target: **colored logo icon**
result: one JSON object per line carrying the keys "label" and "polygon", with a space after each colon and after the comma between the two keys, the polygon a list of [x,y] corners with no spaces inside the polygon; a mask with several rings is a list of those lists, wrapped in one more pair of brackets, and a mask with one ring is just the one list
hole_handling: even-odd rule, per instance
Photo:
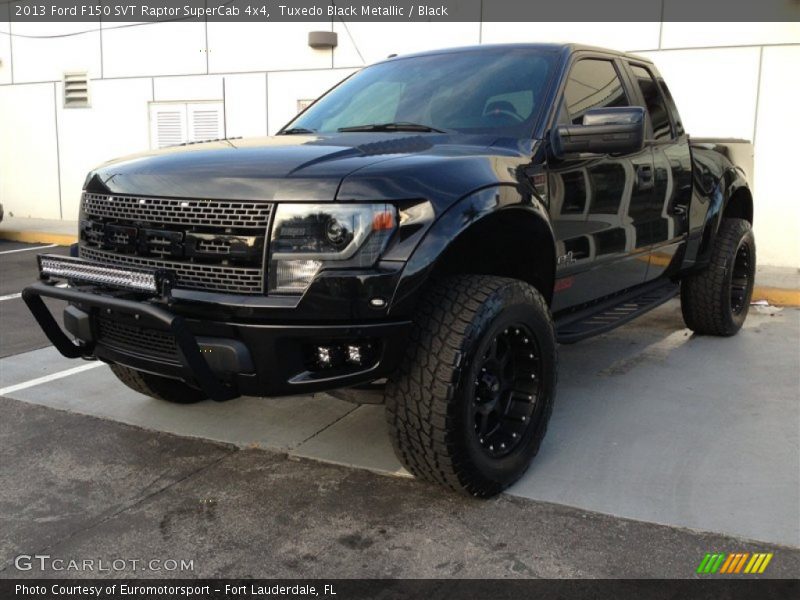
{"label": "colored logo icon", "polygon": [[703,559],[697,568],[696,573],[701,574],[759,574],[763,573],[773,557],[773,553],[706,553]]}

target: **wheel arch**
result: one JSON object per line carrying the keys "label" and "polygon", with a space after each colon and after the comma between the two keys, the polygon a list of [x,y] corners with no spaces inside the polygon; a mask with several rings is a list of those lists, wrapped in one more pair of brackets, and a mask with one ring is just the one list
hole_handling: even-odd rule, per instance
{"label": "wheel arch", "polygon": [[733,188],[730,192],[725,204],[723,211],[722,218],[740,218],[746,220],[752,225],[753,223],[753,213],[754,211],[752,194],[747,185],[742,184]]}
{"label": "wheel arch", "polygon": [[741,218],[748,221],[752,226],[754,215],[754,206],[752,193],[744,177],[738,170],[731,168],[720,180],[716,194],[721,200],[714,204],[712,199],[712,204],[707,214],[697,261],[698,265],[706,265],[709,259],[713,240],[719,232],[719,228],[724,218]]}
{"label": "wheel arch", "polygon": [[464,198],[446,212],[433,226],[411,256],[393,301],[393,312],[410,312],[418,299],[418,294],[428,280],[446,275],[467,274],[478,274],[510,277],[528,282],[540,292],[549,305],[552,301],[556,262],[555,237],[545,209],[536,199],[524,199],[514,186],[496,186],[481,190]]}

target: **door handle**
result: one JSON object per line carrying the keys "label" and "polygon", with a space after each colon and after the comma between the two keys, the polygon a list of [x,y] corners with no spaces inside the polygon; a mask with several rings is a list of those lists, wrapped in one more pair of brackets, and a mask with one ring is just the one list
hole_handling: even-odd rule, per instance
{"label": "door handle", "polygon": [[653,170],[652,166],[648,165],[639,165],[636,170],[637,174],[637,180],[638,186],[642,189],[647,189],[653,186]]}

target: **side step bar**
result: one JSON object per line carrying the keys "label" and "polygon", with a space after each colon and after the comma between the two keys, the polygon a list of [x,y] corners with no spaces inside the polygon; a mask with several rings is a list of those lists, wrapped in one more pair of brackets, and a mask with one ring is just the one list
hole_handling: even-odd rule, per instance
{"label": "side step bar", "polygon": [[679,292],[679,284],[671,281],[656,281],[639,287],[600,303],[557,318],[555,323],[558,343],[570,344],[592,336],[607,332],[632,320],[673,298]]}

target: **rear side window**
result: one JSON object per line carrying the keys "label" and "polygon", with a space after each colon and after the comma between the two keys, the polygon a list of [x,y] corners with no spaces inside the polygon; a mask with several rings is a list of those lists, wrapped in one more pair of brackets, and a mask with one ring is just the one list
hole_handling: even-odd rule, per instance
{"label": "rear side window", "polygon": [[609,60],[597,59],[581,59],[573,65],[569,74],[564,94],[565,107],[570,122],[574,124],[582,124],[584,115],[589,109],[623,106],[629,106],[630,103],[626,95],[620,78],[613,63]]}
{"label": "rear side window", "polygon": [[647,110],[649,114],[653,129],[653,136],[655,140],[671,139],[672,133],[668,111],[664,99],[654,78],[648,70],[639,66],[631,65],[633,73],[644,98]]}

